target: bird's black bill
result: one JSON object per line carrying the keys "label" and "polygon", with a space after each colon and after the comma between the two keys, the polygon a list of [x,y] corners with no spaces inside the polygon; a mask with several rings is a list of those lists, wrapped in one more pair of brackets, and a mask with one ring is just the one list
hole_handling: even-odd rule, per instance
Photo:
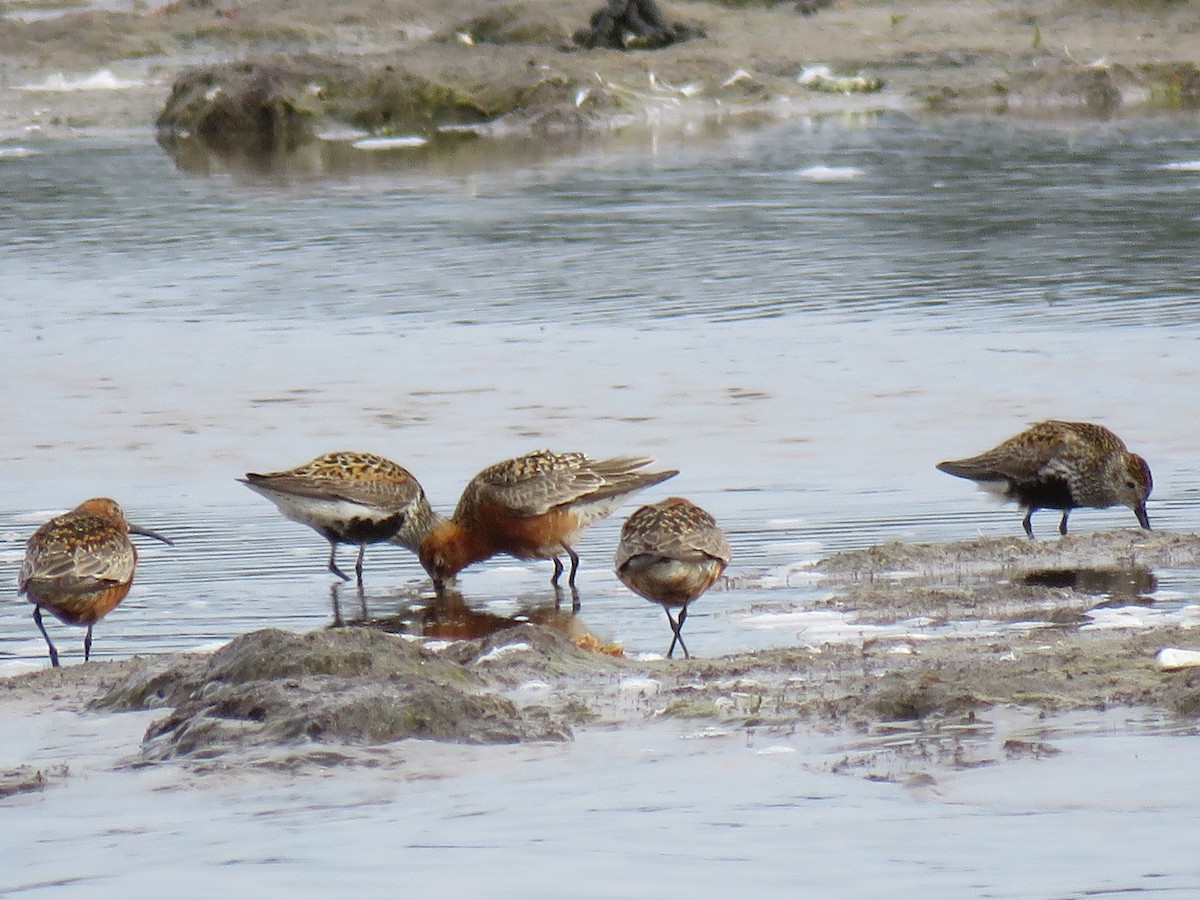
{"label": "bird's black bill", "polygon": [[171,546],[174,545],[173,541],[162,535],[148,529],[130,524],[128,528],[128,533],[144,536],[155,539]]}
{"label": "bird's black bill", "polygon": [[1148,517],[1144,503],[1135,509],[1135,513],[1141,527],[1146,530],[1152,530]]}

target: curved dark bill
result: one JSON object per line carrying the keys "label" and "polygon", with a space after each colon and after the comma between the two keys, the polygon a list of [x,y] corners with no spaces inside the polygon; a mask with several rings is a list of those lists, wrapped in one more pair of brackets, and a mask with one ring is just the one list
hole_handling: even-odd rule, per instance
{"label": "curved dark bill", "polygon": [[1151,526],[1148,517],[1144,503],[1142,503],[1134,510],[1140,525],[1144,529],[1151,530]]}
{"label": "curved dark bill", "polygon": [[173,546],[173,541],[153,531],[129,523],[128,530],[129,533],[145,536],[158,540],[168,545]]}

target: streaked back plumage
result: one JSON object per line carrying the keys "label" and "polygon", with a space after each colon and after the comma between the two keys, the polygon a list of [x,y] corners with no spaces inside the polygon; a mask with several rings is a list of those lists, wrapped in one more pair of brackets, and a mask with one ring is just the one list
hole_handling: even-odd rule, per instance
{"label": "streaked back plumage", "polygon": [[[1059,530],[1065,535],[1069,510],[1080,507],[1104,508],[1122,504],[1133,509],[1142,527],[1149,528],[1144,506],[1153,485],[1149,467],[1143,458],[1128,451],[1124,442],[1110,430],[1094,423],[1047,420],[1038,423],[989,450],[975,456],[938,463],[937,468],[946,473],[975,481],[1017,502],[1031,513],[1040,507],[1064,510]],[[1024,523],[1026,532],[1033,536],[1028,514]]]}
{"label": "streaked back plumage", "polygon": [[356,570],[361,581],[362,548],[369,543],[392,542],[415,552],[425,534],[440,518],[432,509],[419,482],[407,469],[384,457],[357,451],[338,451],[324,454],[292,469],[264,474],[249,473],[240,481],[275,504],[286,517],[316,530],[331,543],[330,570],[342,577],[346,577],[336,565],[335,556],[337,543],[359,544],[360,553]]}
{"label": "streaked back plumage", "polygon": [[[670,497],[658,503],[642,506],[631,515],[624,525],[614,560],[614,569],[619,579],[634,592],[646,599],[663,605],[674,634],[667,656],[671,657],[676,641],[688,653],[682,639],[681,630],[690,603],[707,591],[726,568],[732,555],[728,541],[711,514],[682,497]],[[682,607],[677,619],[671,619],[670,607]]]}
{"label": "streaked back plumage", "polygon": [[41,620],[41,610],[46,609],[65,624],[88,626],[84,641],[85,662],[90,656],[93,625],[120,604],[131,587],[137,563],[137,552],[128,534],[142,534],[170,544],[165,537],[129,522],[117,502],[104,497],[89,499],[70,511],[52,519],[38,528],[28,540],[24,559],[18,577],[18,592],[34,603],[34,618],[47,643],[52,664],[58,666],[57,652]]}
{"label": "streaked back plumage", "polygon": [[569,582],[573,586],[579,559],[572,548],[585,528],[593,522],[612,512],[631,494],[679,474],[674,470],[655,472],[641,471],[653,461],[644,457],[616,457],[597,461],[579,452],[556,453],[549,450],[539,450],[488,466],[471,479],[464,489],[452,517],[431,529],[419,552],[424,567],[438,585],[468,565],[502,552],[522,559],[543,558],[555,560],[554,584],[563,569],[557,555],[565,551],[573,562]]}

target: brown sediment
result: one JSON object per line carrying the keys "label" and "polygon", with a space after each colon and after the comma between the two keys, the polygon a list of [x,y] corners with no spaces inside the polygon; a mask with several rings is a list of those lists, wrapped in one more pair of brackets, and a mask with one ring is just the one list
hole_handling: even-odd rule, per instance
{"label": "brown sediment", "polygon": [[[331,629],[300,635],[265,629],[239,638],[211,656],[171,655],[36,673],[0,681],[0,705],[26,714],[43,703],[98,711],[163,709],[147,732],[140,760],[180,759],[199,768],[248,764],[303,766],[354,762],[406,737],[470,743],[567,740],[578,726],[635,727],[649,717],[685,720],[767,734],[803,728],[835,729],[864,734],[898,728],[949,740],[1005,707],[1035,715],[1125,707],[1190,720],[1200,716],[1200,669],[1163,672],[1154,663],[1158,648],[1200,644],[1185,616],[1170,624],[1118,629],[1082,628],[1100,606],[1149,602],[1157,576],[1200,568],[1200,536],[1131,530],[1074,536],[1054,541],[993,538],[934,545],[895,543],[834,555],[817,566],[830,593],[823,602],[858,622],[899,624],[885,634],[686,661],[635,660],[584,650],[558,627],[523,622],[478,639],[457,641],[437,652],[370,627]],[[1049,754],[1053,747],[997,749],[997,755]]]}
{"label": "brown sediment", "polygon": [[10,769],[0,769],[0,799],[24,793],[40,791],[51,785],[68,777],[69,769],[65,764],[42,768],[23,765]]}
{"label": "brown sediment", "polygon": [[[259,131],[286,147],[326,121],[347,123],[378,133],[497,123],[528,129],[573,130],[657,110],[695,118],[766,105],[783,114],[901,107],[1051,115],[1108,115],[1127,109],[1191,109],[1200,101],[1200,77],[1194,50],[1200,15],[1194,4],[1117,4],[1036,0],[1019,7],[929,0],[897,10],[885,4],[839,3],[805,16],[792,4],[663,3],[663,15],[671,21],[687,20],[702,37],[654,50],[580,49],[570,37],[589,22],[597,0],[551,0],[533,9],[516,3],[497,7],[470,0],[430,4],[366,0],[350,5],[268,0],[243,7],[217,1],[172,3],[133,13],[70,10],[50,20],[0,19],[0,52],[4,58],[0,126],[74,129],[160,122],[171,130],[214,135],[257,119]],[[14,90],[58,72],[89,74],[104,66],[147,83],[126,91],[47,92]],[[797,82],[803,67],[819,63],[851,79],[862,71],[864,89],[881,91],[867,96],[818,94],[830,81]],[[197,58],[223,62],[190,68]],[[211,110],[196,100],[211,94]]]}

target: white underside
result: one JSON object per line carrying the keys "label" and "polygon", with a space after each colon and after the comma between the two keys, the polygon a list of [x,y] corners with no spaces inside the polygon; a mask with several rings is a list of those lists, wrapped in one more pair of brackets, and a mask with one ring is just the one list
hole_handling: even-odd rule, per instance
{"label": "white underside", "polygon": [[995,481],[980,481],[976,482],[978,488],[992,499],[1003,502],[1012,499],[1008,495],[1008,481],[997,480]]}
{"label": "white underside", "polygon": [[251,484],[251,488],[274,503],[283,515],[292,520],[316,529],[337,528],[353,520],[379,522],[395,515],[384,510],[338,498],[323,499],[291,495],[267,490]]}

